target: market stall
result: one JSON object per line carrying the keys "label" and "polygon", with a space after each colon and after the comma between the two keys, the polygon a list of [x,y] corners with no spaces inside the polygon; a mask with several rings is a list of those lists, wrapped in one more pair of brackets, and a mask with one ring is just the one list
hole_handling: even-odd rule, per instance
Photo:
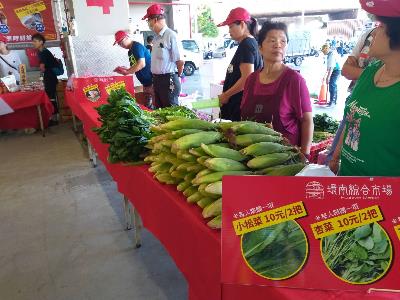
{"label": "market stall", "polygon": [[[398,285],[394,279],[399,260],[391,259],[385,263],[379,261],[378,274],[364,286],[340,281],[327,269],[322,260],[319,261],[318,234],[312,237],[318,222],[328,220],[328,210],[334,212],[334,207],[346,206],[342,203],[335,205],[333,200],[337,195],[326,196],[331,203],[332,211],[325,206],[314,202],[321,192],[316,184],[311,185],[304,191],[303,183],[313,181],[317,178],[301,178],[287,177],[287,184],[284,178],[257,177],[256,179],[233,177],[227,177],[229,194],[224,194],[230,206],[224,209],[230,219],[225,214],[223,234],[207,227],[211,223],[204,219],[206,210],[194,205],[193,197],[177,193],[175,184],[165,185],[160,183],[165,177],[150,174],[153,167],[141,166],[133,166],[126,163],[109,163],[109,146],[103,143],[93,129],[103,125],[100,120],[101,116],[90,101],[76,98],[72,92],[66,92],[66,100],[74,113],[82,120],[85,134],[91,144],[117,184],[120,192],[129,199],[142,218],[144,226],[152,232],[164,245],[188,281],[190,299],[246,299],[250,297],[256,299],[296,299],[306,297],[311,300],[324,298],[333,299],[340,297],[353,300],[358,299],[385,300],[398,298]],[[305,256],[294,273],[274,280],[264,277],[257,277],[238,255],[240,249],[235,249],[237,243],[232,237],[234,226],[228,226],[233,218],[244,218],[258,214],[271,212],[286,204],[288,197],[291,205],[296,204],[298,215],[290,220],[297,219],[307,233],[309,239],[316,239],[305,243],[309,259]],[[369,226],[382,221],[382,213],[387,219],[384,227],[390,234],[390,248],[393,253],[399,251],[399,245],[394,231],[390,224],[395,217],[395,209],[388,207],[376,214],[370,211],[370,221],[347,228],[353,230],[363,226]],[[347,214],[375,208],[373,204],[377,201],[387,201],[397,193],[391,193],[387,186],[394,187],[396,183],[391,179],[387,182],[378,182],[383,189],[381,198],[369,198],[368,203],[354,203],[347,209]],[[255,157],[265,151],[246,142],[235,141],[248,145],[240,152]],[[269,173],[288,172],[288,168],[298,169],[298,163],[267,168]],[[212,152],[218,150],[205,140],[214,133],[199,130],[205,139],[201,141],[211,145],[201,148]],[[330,182],[339,188],[340,179],[320,179],[325,186]],[[284,193],[280,193],[282,184],[295,187],[297,182],[299,189],[289,189]],[[170,121],[159,128],[173,128],[178,122]],[[368,179],[358,179],[370,185],[369,190],[373,194],[373,183]],[[385,252],[387,248],[383,248],[383,241],[387,247],[388,243],[383,239],[380,248],[371,251]],[[164,146],[170,144],[158,136],[157,144]],[[305,225],[306,212],[315,218]],[[248,126],[232,127],[237,131],[246,131]],[[264,199],[275,198],[259,209]],[[251,196],[252,202],[242,201],[244,196]],[[349,218],[344,212],[335,215]],[[351,181],[356,179],[346,178],[347,187]],[[156,155],[154,147],[149,157]],[[264,186],[260,190],[250,185]],[[301,268],[306,264],[306,271],[301,272]],[[239,154],[227,151],[233,157]],[[208,216],[219,214],[215,211]],[[234,217],[234,212],[238,212],[239,216]],[[193,123],[205,125],[198,121]],[[368,248],[371,245],[361,244]],[[275,202],[270,208],[270,202]],[[296,203],[303,199],[303,203]]]}
{"label": "market stall", "polygon": [[2,94],[0,98],[7,104],[8,108],[3,114],[0,114],[0,129],[5,130],[9,129],[40,128],[44,135],[44,130],[47,126],[54,109],[48,97],[44,91],[27,91],[23,92],[18,92]]}

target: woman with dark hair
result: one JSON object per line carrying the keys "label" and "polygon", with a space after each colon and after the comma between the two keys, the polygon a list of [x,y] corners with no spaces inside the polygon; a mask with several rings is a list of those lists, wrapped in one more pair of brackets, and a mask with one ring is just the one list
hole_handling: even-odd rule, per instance
{"label": "woman with dark hair", "polygon": [[306,156],[310,155],[310,150],[313,133],[313,122],[311,104],[308,88],[302,76],[297,72],[284,65],[283,61],[286,54],[288,39],[287,26],[283,23],[267,22],[263,24],[258,37],[259,48],[263,58],[264,68],[251,74],[247,80],[245,85],[241,109],[241,117],[245,120],[251,120],[262,122],[272,123],[274,129],[279,132],[290,141],[291,145],[301,146],[301,152]]}
{"label": "woman with dark hair", "polygon": [[335,173],[339,168],[339,174],[343,176],[400,176],[400,149],[397,138],[399,136],[400,120],[399,106],[400,102],[400,2],[396,0],[360,0],[361,5],[364,10],[375,15],[380,25],[375,31],[370,48],[369,55],[379,60],[367,67],[361,75],[352,93],[347,100],[344,114],[345,126],[341,136],[341,141],[337,146],[329,165]]}
{"label": "woman with dark hair", "polygon": [[247,77],[256,70],[262,68],[262,60],[260,55],[255,37],[257,35],[258,25],[256,19],[252,18],[248,12],[243,8],[239,7],[231,10],[226,20],[216,26],[229,26],[229,32],[233,40],[239,42],[238,48],[227,70],[223,88],[223,93],[219,95],[219,99],[221,106],[221,118],[236,121],[240,120],[240,109],[244,87]]}
{"label": "woman with dark hair", "polygon": [[58,80],[52,69],[58,67],[58,63],[54,56],[45,46],[46,41],[43,35],[39,34],[34,34],[32,37],[32,41],[33,45],[38,51],[38,55],[40,63],[40,70],[43,75],[43,80],[45,91],[48,96],[54,107],[54,114],[48,126],[55,125],[58,123],[57,117],[58,113],[58,106],[56,98],[56,91]]}

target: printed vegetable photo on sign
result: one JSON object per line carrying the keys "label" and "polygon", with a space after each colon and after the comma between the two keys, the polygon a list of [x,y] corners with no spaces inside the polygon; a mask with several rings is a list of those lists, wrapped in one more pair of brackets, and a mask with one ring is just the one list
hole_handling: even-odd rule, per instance
{"label": "printed vegetable photo on sign", "polygon": [[285,222],[244,234],[242,238],[242,250],[243,256],[248,266],[258,275],[273,280],[281,280],[289,278],[299,272],[306,261],[308,253],[308,245],[306,236],[304,232],[297,222],[292,221]]}
{"label": "printed vegetable photo on sign", "polygon": [[392,259],[392,246],[390,240],[385,231],[378,223],[373,223],[351,230],[327,236],[322,239],[321,244],[321,250],[324,261],[327,266],[339,279],[352,284],[368,284],[377,281],[386,274],[390,267]]}

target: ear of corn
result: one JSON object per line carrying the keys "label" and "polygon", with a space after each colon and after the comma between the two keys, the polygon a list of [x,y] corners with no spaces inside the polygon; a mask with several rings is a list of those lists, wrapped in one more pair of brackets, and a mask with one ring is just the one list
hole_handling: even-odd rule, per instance
{"label": "ear of corn", "polygon": [[205,207],[203,210],[202,214],[204,218],[207,218],[216,216],[221,215],[222,211],[222,198],[219,198],[219,199]]}
{"label": "ear of corn", "polygon": [[219,141],[223,137],[221,133],[212,131],[206,132],[208,131],[202,131],[204,132],[200,132],[187,135],[180,138],[175,141],[172,145],[172,149],[178,150],[194,148],[195,147],[199,147],[202,143],[207,144],[215,143],[215,142]]}
{"label": "ear of corn", "polygon": [[160,128],[161,130],[174,131],[182,129],[189,129],[208,130],[213,130],[217,128],[218,127],[216,124],[201,120],[195,119],[178,119],[161,125]]}
{"label": "ear of corn", "polygon": [[191,166],[186,169],[188,173],[189,172],[197,173],[203,170],[204,168],[204,166],[197,164],[192,166]]}
{"label": "ear of corn", "polygon": [[220,215],[218,216],[217,216],[208,222],[207,224],[210,228],[215,229],[221,229],[222,225],[222,216]]}
{"label": "ear of corn", "polygon": [[153,173],[158,172],[166,172],[170,169],[171,165],[171,164],[167,162],[163,162],[165,163],[158,164],[150,168],[149,167],[149,171]]}
{"label": "ear of corn", "polygon": [[276,166],[284,163],[289,160],[292,156],[291,154],[287,152],[282,152],[284,153],[276,153],[265,155],[259,156],[254,158],[247,163],[248,167],[254,169],[261,169]]}
{"label": "ear of corn", "polygon": [[245,156],[238,151],[220,146],[212,144],[209,145],[201,144],[202,149],[210,156],[217,158],[224,158],[231,159],[237,161],[242,161],[246,159],[246,156]]}
{"label": "ear of corn", "polygon": [[217,181],[221,181],[223,176],[232,175],[248,175],[253,173],[250,171],[226,171],[224,172],[216,172],[197,178],[193,179],[192,183],[196,185],[202,185],[208,183],[212,183]]}
{"label": "ear of corn", "polygon": [[181,130],[172,131],[170,134],[171,138],[173,139],[177,139],[187,135],[190,134],[196,133],[202,131],[198,129],[179,129]]}
{"label": "ear of corn", "polygon": [[208,185],[207,186],[205,189],[206,192],[212,194],[218,195],[222,195],[222,181],[217,181],[219,182],[215,182]]}
{"label": "ear of corn", "polygon": [[210,169],[217,171],[243,171],[247,170],[247,167],[241,163],[230,159],[222,158],[211,158],[205,161],[205,165]]}
{"label": "ear of corn", "polygon": [[256,143],[249,146],[245,148],[240,151],[243,155],[247,155],[258,156],[275,153],[283,152],[293,150],[296,148],[287,146],[278,143],[272,142],[259,142],[261,143]]}
{"label": "ear of corn", "polygon": [[182,171],[174,170],[176,171],[171,172],[170,175],[175,178],[180,179],[184,179],[187,174],[186,172]]}
{"label": "ear of corn", "polygon": [[192,186],[192,185],[190,181],[184,181],[180,183],[179,183],[177,187],[177,190],[182,192],[184,191],[191,186]]}
{"label": "ear of corn", "polygon": [[198,157],[207,156],[207,153],[200,147],[195,148],[189,149],[189,153],[193,155]]}
{"label": "ear of corn", "polygon": [[203,198],[204,198],[202,194],[199,192],[197,192],[191,195],[191,196],[187,198],[187,201],[190,203],[195,203],[202,199]]}
{"label": "ear of corn", "polygon": [[188,187],[187,189],[185,189],[183,193],[187,198],[196,193],[197,193],[197,187],[192,186]]}
{"label": "ear of corn", "polygon": [[202,208],[204,208],[209,205],[216,200],[217,199],[215,199],[211,197],[203,197],[201,200],[197,201],[197,205]]}
{"label": "ear of corn", "polygon": [[181,163],[177,168],[177,170],[182,171],[186,171],[188,167],[192,166],[196,166],[199,165],[195,162],[184,162],[186,163]]}
{"label": "ear of corn", "polygon": [[198,158],[197,157],[197,162],[202,165],[204,166],[205,165],[205,161],[211,157],[207,156],[203,156]]}
{"label": "ear of corn", "polygon": [[196,173],[192,173],[194,172],[190,173],[187,173],[185,177],[184,176],[184,180],[190,182],[196,177]]}
{"label": "ear of corn", "polygon": [[280,136],[281,134],[266,126],[262,124],[254,122],[247,122],[249,123],[245,123],[234,125],[232,128],[233,131],[238,134],[264,134],[269,135]]}
{"label": "ear of corn", "polygon": [[280,142],[284,139],[283,138],[279,136],[268,135],[262,134],[242,134],[244,135],[239,135],[235,136],[232,140],[232,143],[235,144],[239,146],[247,146],[260,142]]}
{"label": "ear of corn", "polygon": [[205,169],[201,171],[196,175],[196,178],[199,178],[205,175],[207,175],[213,173],[214,171],[209,169]]}
{"label": "ear of corn", "polygon": [[167,173],[163,173],[161,174],[157,174],[156,177],[157,180],[162,183],[169,184],[178,184],[179,182],[179,180],[173,177]]}
{"label": "ear of corn", "polygon": [[299,173],[306,165],[302,163],[298,163],[296,164],[284,165],[280,165],[273,167],[267,168],[262,170],[262,174],[270,176],[293,176]]}

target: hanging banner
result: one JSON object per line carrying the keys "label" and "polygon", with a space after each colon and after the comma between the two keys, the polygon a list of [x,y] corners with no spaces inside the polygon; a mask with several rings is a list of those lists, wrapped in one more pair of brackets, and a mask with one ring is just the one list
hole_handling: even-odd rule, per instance
{"label": "hanging banner", "polygon": [[0,0],[0,33],[6,36],[9,44],[30,44],[31,40],[33,34],[39,33],[43,35],[47,41],[54,41],[58,39],[56,28],[53,16],[52,4],[52,0],[14,0],[10,1]]}
{"label": "hanging banner", "polygon": [[[241,177],[224,177],[223,183],[222,248],[222,283],[228,285],[301,289],[364,293],[373,290],[392,292],[400,292],[399,270],[400,266],[400,178],[325,177],[321,178],[295,177],[239,176]],[[264,299],[262,293],[253,299]]]}

